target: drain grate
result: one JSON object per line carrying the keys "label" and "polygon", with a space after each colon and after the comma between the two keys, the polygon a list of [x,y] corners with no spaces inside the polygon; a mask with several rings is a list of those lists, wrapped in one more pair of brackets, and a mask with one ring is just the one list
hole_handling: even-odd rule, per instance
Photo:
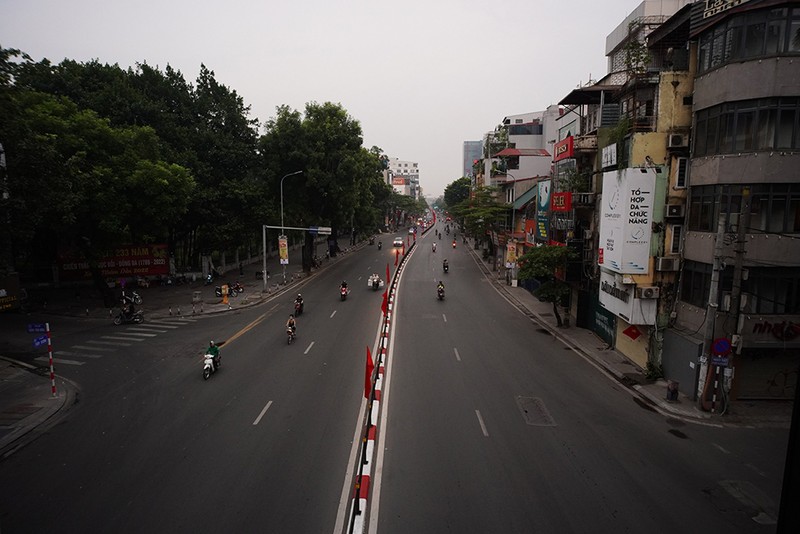
{"label": "drain grate", "polygon": [[533,426],[556,426],[556,424],[546,407],[544,403],[540,398],[519,396],[516,399],[518,406],[527,424]]}

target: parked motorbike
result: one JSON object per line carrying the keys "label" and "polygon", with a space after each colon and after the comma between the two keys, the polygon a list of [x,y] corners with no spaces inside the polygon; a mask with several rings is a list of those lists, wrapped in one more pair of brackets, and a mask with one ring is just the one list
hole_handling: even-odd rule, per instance
{"label": "parked motorbike", "polygon": [[214,373],[218,370],[221,364],[221,355],[217,355],[215,358],[212,354],[205,354],[204,359],[203,378],[206,380]]}
{"label": "parked motorbike", "polygon": [[438,286],[437,289],[437,294],[438,300],[444,300],[445,295],[445,291],[443,286]]}
{"label": "parked motorbike", "polygon": [[[238,291],[234,285],[227,285],[227,293],[229,297],[233,297],[238,296],[241,291],[243,291],[243,287]],[[218,298],[223,296],[222,291],[222,286],[215,286],[215,294]]]}
{"label": "parked motorbike", "polygon": [[115,325],[128,324],[138,324],[143,322],[143,312],[140,310],[135,312],[129,316],[122,311],[114,318],[113,322]]}
{"label": "parked motorbike", "polygon": [[296,337],[296,329],[291,327],[287,327],[286,330],[287,338],[289,346],[290,345],[292,344]]}

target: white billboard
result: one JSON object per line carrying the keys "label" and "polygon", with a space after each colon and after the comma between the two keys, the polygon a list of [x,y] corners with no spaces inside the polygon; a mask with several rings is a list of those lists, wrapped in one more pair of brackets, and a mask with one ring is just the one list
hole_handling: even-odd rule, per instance
{"label": "white billboard", "polygon": [[630,324],[635,325],[654,325],[656,320],[657,302],[655,298],[644,299],[636,297],[637,293],[635,284],[623,284],[620,275],[601,270],[600,275],[600,284],[599,301],[601,305],[615,315],[622,318]]}
{"label": "white billboard", "polygon": [[652,230],[653,203],[656,180],[656,170],[652,168],[627,168],[622,170],[606,172],[603,176],[603,185],[598,256],[598,264],[614,272],[625,274],[646,274],[648,271]]}

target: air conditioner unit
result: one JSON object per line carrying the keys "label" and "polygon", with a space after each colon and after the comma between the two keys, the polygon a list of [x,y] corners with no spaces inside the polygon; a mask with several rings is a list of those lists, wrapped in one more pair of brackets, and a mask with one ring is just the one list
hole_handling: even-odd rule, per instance
{"label": "air conditioner unit", "polygon": [[680,268],[680,258],[676,257],[657,257],[655,267],[656,271],[665,272],[674,271],[678,271]]}
{"label": "air conditioner unit", "polygon": [[683,218],[685,215],[685,204],[667,204],[667,211],[666,216],[669,218]]}
{"label": "air conditioner unit", "polygon": [[659,297],[660,293],[660,288],[655,286],[648,287],[637,287],[635,290],[635,297],[642,299],[655,299]]}
{"label": "air conditioner unit", "polygon": [[688,135],[682,134],[670,134],[668,138],[668,148],[684,148],[688,147]]}

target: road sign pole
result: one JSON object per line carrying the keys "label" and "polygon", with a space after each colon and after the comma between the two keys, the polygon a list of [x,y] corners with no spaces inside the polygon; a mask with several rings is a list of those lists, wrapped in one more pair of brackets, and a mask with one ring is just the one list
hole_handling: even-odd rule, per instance
{"label": "road sign pole", "polygon": [[50,329],[49,322],[44,324],[45,326],[48,346],[49,360],[51,387],[53,397],[57,396],[55,379],[52,346]]}

